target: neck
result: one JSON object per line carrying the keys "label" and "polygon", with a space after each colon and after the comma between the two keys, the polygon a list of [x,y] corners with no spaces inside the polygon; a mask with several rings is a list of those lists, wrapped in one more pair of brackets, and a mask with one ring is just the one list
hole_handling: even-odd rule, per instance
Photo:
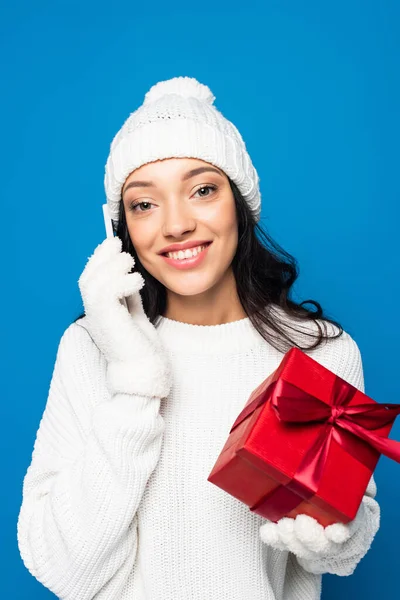
{"label": "neck", "polygon": [[186,295],[179,294],[167,289],[167,308],[162,316],[172,320],[194,325],[218,325],[240,320],[247,317],[239,298],[237,292],[236,284],[232,270],[230,270],[224,280],[218,285],[211,288],[200,294]]}

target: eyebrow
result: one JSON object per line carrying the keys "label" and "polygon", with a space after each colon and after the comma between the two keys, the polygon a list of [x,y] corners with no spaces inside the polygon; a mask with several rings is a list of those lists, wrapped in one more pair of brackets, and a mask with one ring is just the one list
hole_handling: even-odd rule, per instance
{"label": "eyebrow", "polygon": [[[200,167],[191,170],[184,174],[181,181],[185,181],[195,176],[204,172],[214,172],[222,176],[223,175],[221,171],[213,167]],[[130,187],[155,187],[154,183],[150,181],[132,181],[124,188],[123,195]]]}

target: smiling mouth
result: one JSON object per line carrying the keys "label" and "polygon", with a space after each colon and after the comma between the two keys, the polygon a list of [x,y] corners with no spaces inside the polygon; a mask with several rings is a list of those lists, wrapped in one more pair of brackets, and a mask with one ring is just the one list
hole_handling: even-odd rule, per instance
{"label": "smiling mouth", "polygon": [[[171,253],[165,252],[167,253],[162,253],[162,256],[164,256],[173,260],[179,260],[183,261],[188,260],[195,258],[205,250],[212,242],[207,243],[200,246],[201,250],[198,250],[196,255],[192,254],[194,255],[188,256],[189,257],[184,256],[180,259],[179,257],[175,258],[172,256],[167,256]],[[171,254],[177,254],[182,251],[175,251]],[[182,250],[183,254],[186,250],[193,250],[191,249]]]}

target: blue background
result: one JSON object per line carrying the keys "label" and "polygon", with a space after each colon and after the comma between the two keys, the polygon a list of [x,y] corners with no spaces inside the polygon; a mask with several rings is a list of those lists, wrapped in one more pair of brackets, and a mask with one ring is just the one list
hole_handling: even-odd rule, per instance
{"label": "blue background", "polygon": [[[398,241],[400,102],[399,92],[400,4],[395,1],[279,1],[249,2],[235,6],[230,2],[150,2],[148,7],[130,2],[66,2],[52,1],[2,3],[0,14],[1,85],[2,247],[3,381],[1,453],[2,490],[1,503],[1,597],[12,599],[42,599],[55,597],[29,574],[20,558],[16,542],[16,522],[21,500],[22,480],[30,460],[34,439],[44,407],[58,343],[64,329],[82,310],[77,281],[89,254],[105,238],[101,206],[104,201],[103,174],[111,140],[129,114],[142,103],[145,92],[157,81],[180,75],[192,76],[207,84],[216,96],[215,106],[240,129],[260,176],[263,205],[262,224],[282,246],[299,260],[301,274],[295,289],[301,299],[315,298],[356,340],[362,353],[367,393],[378,401],[400,402],[398,379],[399,298]],[[351,577],[323,576],[323,600],[393,598],[398,596],[400,465],[382,456],[375,473],[382,512],[381,527],[372,547]],[[400,418],[390,436],[400,440]]]}

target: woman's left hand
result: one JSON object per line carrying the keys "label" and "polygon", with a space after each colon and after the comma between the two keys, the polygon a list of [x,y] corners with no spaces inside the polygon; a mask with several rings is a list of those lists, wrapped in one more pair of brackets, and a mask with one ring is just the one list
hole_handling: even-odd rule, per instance
{"label": "woman's left hand", "polygon": [[324,527],[314,518],[304,514],[298,515],[294,518],[285,517],[276,522],[267,521],[260,528],[260,537],[262,541],[276,549],[289,551],[301,558],[310,559],[323,556],[332,556],[340,553],[342,544],[348,540],[359,528],[364,517],[365,506],[361,504],[354,520],[346,524],[337,523]]}

